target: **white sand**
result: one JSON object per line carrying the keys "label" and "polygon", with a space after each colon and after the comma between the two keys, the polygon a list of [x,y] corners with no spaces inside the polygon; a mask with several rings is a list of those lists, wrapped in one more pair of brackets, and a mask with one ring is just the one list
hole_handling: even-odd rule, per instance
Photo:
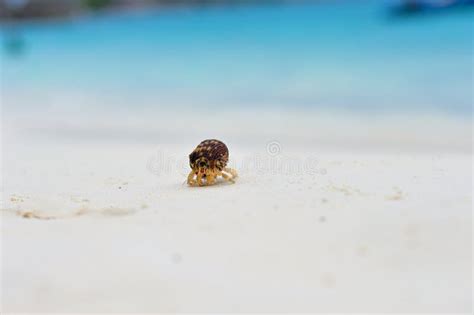
{"label": "white sand", "polygon": [[[35,117],[28,119],[10,114],[4,119],[2,234],[2,289],[3,310],[9,312],[368,312],[469,312],[471,305],[472,152],[471,122],[436,118],[344,118],[316,113],[280,113],[259,113],[249,116],[241,113],[176,117],[173,113],[152,116],[144,113],[134,116],[118,114],[90,116],[86,119]],[[241,174],[236,184],[221,183],[213,187],[190,188],[182,184],[188,171],[187,156],[201,139],[222,138],[229,145],[232,164]]]}

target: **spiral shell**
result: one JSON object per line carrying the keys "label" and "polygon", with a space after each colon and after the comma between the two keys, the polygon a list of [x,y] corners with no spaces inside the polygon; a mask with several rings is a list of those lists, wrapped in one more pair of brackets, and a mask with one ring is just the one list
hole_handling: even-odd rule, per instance
{"label": "spiral shell", "polygon": [[229,152],[227,146],[221,141],[214,139],[209,139],[201,142],[189,156],[190,161],[190,165],[193,169],[196,167],[195,162],[203,157],[209,161],[209,167],[213,169],[223,170],[226,166],[228,161],[229,156]]}

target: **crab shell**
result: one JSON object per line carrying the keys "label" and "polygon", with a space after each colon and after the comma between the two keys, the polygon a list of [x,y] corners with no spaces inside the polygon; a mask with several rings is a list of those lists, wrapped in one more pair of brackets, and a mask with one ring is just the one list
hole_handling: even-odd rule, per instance
{"label": "crab shell", "polygon": [[228,149],[226,145],[221,141],[214,139],[209,139],[201,142],[189,156],[190,163],[190,167],[196,172],[203,168],[198,162],[205,161],[206,163],[205,169],[214,170],[222,171],[226,166],[228,161],[229,155]]}

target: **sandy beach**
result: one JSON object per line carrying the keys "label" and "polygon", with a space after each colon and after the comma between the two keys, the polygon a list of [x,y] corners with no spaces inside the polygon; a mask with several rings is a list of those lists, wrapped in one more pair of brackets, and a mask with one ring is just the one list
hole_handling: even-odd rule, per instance
{"label": "sandy beach", "polygon": [[[106,122],[103,115],[56,117],[20,116],[10,113],[3,120],[2,287],[3,312],[413,312],[469,312],[472,300],[471,274],[472,224],[472,142],[470,121],[426,116],[364,118],[355,116],[334,116],[317,112],[238,112],[186,114],[182,111],[153,114],[111,113]],[[216,186],[191,188],[184,184],[189,167],[187,157],[200,140],[216,137],[226,142],[230,150],[230,165],[240,172],[236,184],[220,182]]]}
{"label": "sandy beach", "polygon": [[[191,5],[177,6],[175,1],[164,1],[170,8],[150,7],[132,11],[136,1],[61,1],[10,1],[8,21],[0,15],[1,246],[0,313],[463,313],[472,314],[473,98],[473,1],[231,1],[181,1]],[[190,171],[189,154],[205,139],[220,139],[230,150],[229,166],[240,174],[234,184],[220,180],[210,187],[189,187],[185,182]],[[65,6],[76,5],[84,15],[64,16]]]}

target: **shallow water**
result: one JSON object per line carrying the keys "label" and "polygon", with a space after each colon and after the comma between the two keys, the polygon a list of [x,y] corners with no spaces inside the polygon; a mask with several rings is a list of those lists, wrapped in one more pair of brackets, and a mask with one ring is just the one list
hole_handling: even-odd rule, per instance
{"label": "shallow water", "polygon": [[[58,94],[74,95],[96,100],[94,106],[155,107],[160,108],[186,104],[227,107],[240,106],[249,108],[254,106],[341,109],[358,112],[438,112],[464,116],[471,114],[472,99],[473,7],[436,13],[402,17],[392,16],[386,4],[379,1],[358,1],[327,4],[272,5],[256,5],[129,13],[93,15],[72,20],[43,23],[28,23],[14,28],[6,26],[1,33],[3,43],[2,58],[3,88],[7,107],[24,105],[17,96],[21,95],[29,106],[40,107],[49,102]],[[58,106],[69,106],[63,102]]]}

